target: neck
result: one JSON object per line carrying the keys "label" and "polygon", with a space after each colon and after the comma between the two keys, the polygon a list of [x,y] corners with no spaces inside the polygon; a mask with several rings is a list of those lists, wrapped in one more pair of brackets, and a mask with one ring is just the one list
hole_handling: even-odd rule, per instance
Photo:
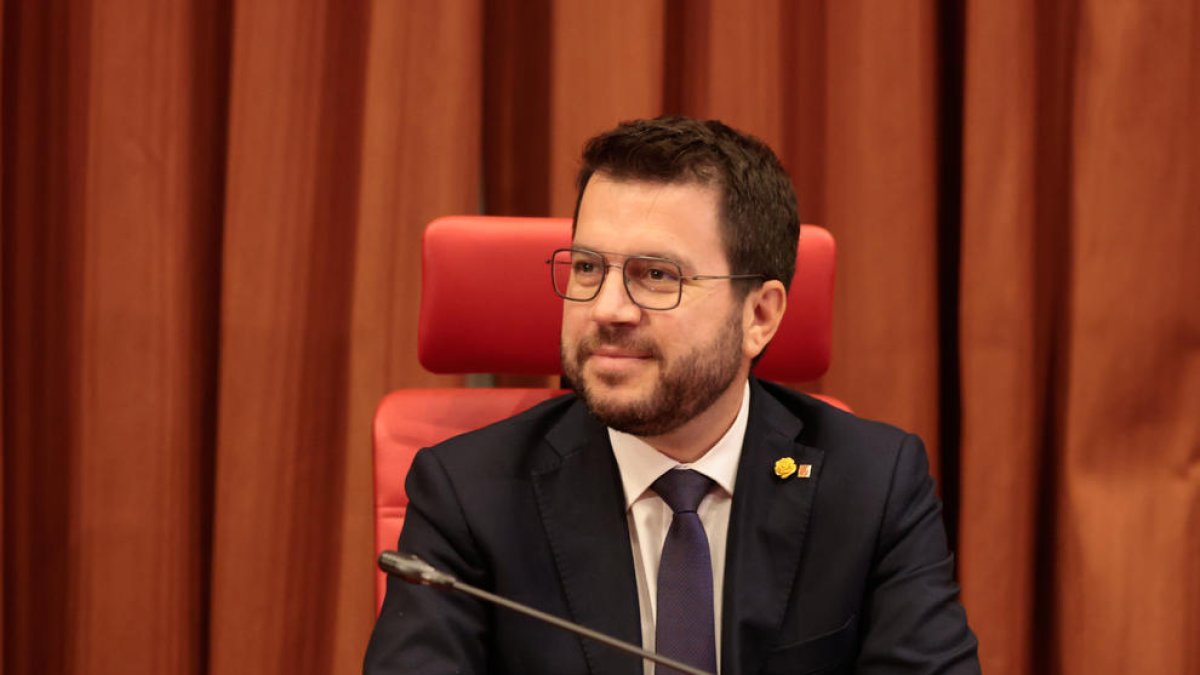
{"label": "neck", "polygon": [[726,434],[733,424],[741,407],[748,371],[734,378],[733,382],[709,408],[673,431],[657,436],[639,438],[661,453],[683,464],[690,464],[700,459]]}

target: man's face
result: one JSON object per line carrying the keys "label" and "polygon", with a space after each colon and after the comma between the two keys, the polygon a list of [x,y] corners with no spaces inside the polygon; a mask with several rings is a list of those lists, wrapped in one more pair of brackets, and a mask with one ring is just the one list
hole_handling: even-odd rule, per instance
{"label": "man's face", "polygon": [[[646,310],[633,303],[625,288],[620,268],[611,268],[596,298],[588,302],[564,301],[562,336],[562,370],[593,413],[608,426],[640,436],[657,436],[674,430],[707,409],[725,391],[742,384],[737,376],[750,360],[743,355],[742,305],[728,281],[685,282],[679,307],[664,311]],[[625,256],[646,255],[672,259],[681,266],[683,275],[731,273],[721,241],[718,221],[720,192],[717,188],[693,183],[663,183],[615,180],[597,173],[590,180],[580,203],[573,245],[605,254],[610,263],[623,264]]]}

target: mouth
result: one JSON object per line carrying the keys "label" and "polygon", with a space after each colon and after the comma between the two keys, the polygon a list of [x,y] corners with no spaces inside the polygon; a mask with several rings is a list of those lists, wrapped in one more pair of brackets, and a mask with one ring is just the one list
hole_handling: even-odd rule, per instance
{"label": "mouth", "polygon": [[622,373],[631,373],[654,361],[655,356],[651,350],[611,345],[597,345],[584,350],[583,361],[597,371],[611,374]]}
{"label": "mouth", "polygon": [[614,356],[598,354],[593,354],[588,359],[588,363],[598,370],[608,372],[625,372],[640,368],[645,364],[649,363],[649,359],[642,357],[620,356]]}
{"label": "mouth", "polygon": [[639,360],[651,358],[651,354],[645,351],[632,350],[613,347],[601,347],[589,350],[587,356],[590,358],[596,358],[620,360]]}

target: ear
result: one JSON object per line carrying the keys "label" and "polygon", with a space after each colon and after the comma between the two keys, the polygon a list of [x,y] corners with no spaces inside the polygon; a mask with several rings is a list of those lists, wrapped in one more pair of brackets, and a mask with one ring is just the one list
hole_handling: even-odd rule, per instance
{"label": "ear", "polygon": [[745,301],[743,315],[743,351],[745,357],[752,359],[762,352],[778,330],[787,306],[787,291],[781,281],[769,280],[748,294]]}

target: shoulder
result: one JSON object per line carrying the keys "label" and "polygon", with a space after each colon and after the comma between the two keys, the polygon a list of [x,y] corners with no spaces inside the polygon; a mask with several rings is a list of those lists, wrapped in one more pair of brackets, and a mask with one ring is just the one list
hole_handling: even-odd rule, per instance
{"label": "shoulder", "polygon": [[476,471],[485,470],[498,470],[506,466],[516,466],[526,462],[530,454],[537,450],[551,431],[560,425],[587,426],[591,419],[582,403],[574,393],[568,393],[544,401],[528,409],[491,424],[450,438],[438,444],[422,450],[419,454],[434,457],[443,465]]}
{"label": "shoulder", "polygon": [[930,480],[928,459],[924,445],[919,437],[893,425],[860,417],[812,397],[771,382],[759,382],[770,406],[776,406],[776,416],[793,415],[799,429],[794,441],[821,452],[824,476],[832,483],[838,485],[840,494],[855,499],[874,499],[894,493],[896,482],[920,485]]}
{"label": "shoulder", "polygon": [[836,449],[871,448],[876,449],[898,446],[916,437],[893,425],[861,417],[836,407],[819,399],[772,382],[759,380],[764,393],[801,421],[802,427],[798,440],[806,445],[824,450]]}

